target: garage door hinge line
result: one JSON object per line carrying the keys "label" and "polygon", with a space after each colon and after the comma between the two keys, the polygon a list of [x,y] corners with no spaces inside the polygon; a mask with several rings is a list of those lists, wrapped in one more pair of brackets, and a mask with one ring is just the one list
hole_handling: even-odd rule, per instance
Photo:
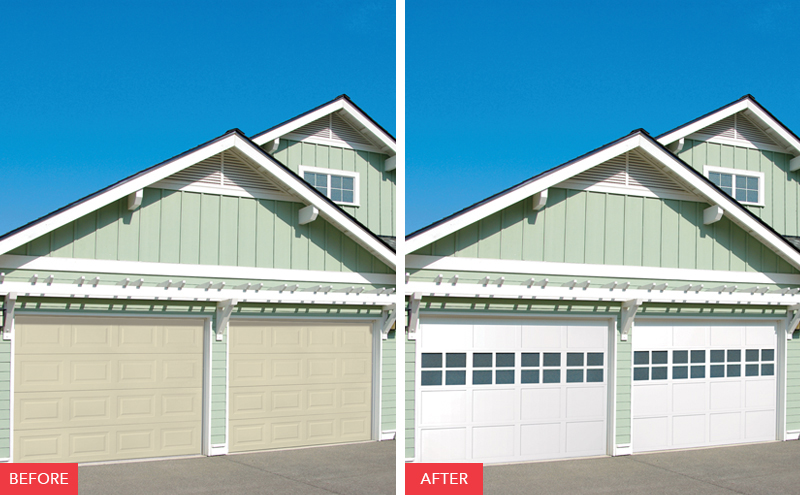
{"label": "garage door hinge line", "polygon": [[622,323],[620,339],[623,341],[627,341],[629,332],[632,326],[635,315],[642,304],[642,299],[634,299],[623,302],[621,314],[622,314]]}
{"label": "garage door hinge line", "polygon": [[17,292],[10,292],[5,297],[3,307],[3,340],[11,340],[13,334],[14,322],[14,313],[17,297]]}
{"label": "garage door hinge line", "polygon": [[798,304],[787,307],[786,330],[786,334],[787,340],[792,340],[792,335],[794,331],[797,327],[800,322],[800,304]]}
{"label": "garage door hinge line", "polygon": [[220,301],[217,305],[216,314],[216,341],[222,341],[224,332],[228,325],[232,312],[238,301],[234,299],[229,299],[224,301]]}

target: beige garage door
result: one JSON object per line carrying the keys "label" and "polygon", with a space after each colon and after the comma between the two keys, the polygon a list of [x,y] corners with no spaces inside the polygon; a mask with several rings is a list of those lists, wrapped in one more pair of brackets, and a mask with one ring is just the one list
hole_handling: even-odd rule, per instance
{"label": "beige garage door", "polygon": [[372,342],[372,324],[269,324],[257,321],[231,321],[230,326],[230,452],[237,452],[369,440],[371,436]]}
{"label": "beige garage door", "polygon": [[43,317],[20,317],[16,321],[15,351],[14,460],[18,462],[83,462],[195,454],[201,453],[203,322],[194,320]]}

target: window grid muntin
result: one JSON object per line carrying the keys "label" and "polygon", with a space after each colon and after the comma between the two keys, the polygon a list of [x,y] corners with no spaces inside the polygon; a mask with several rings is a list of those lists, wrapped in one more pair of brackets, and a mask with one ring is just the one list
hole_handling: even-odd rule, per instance
{"label": "window grid muntin", "polygon": [[[643,350],[633,350],[633,381],[687,380],[713,378],[730,378],[774,376],[775,370],[775,350],[770,348],[760,348],[709,349],[705,348],[699,349]],[[747,362],[748,351],[750,351],[750,375],[747,374]],[[663,363],[663,352],[668,352],[668,361]],[[671,371],[667,377],[665,369]],[[654,355],[659,356],[654,363]]]}
{"label": "window grid muntin", "polygon": [[705,165],[705,174],[709,181],[716,185],[732,198],[743,204],[759,206],[764,206],[765,202],[765,178],[762,172],[732,169]]}
{"label": "window grid muntin", "polygon": [[303,179],[325,196],[337,203],[354,206],[358,206],[358,174],[345,171],[340,171],[308,167],[300,165],[300,169]]}

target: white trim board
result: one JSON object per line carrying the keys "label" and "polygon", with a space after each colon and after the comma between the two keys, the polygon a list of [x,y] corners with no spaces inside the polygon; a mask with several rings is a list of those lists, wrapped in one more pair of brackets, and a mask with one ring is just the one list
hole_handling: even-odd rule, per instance
{"label": "white trim board", "polygon": [[[343,272],[228,266],[165,263],[47,257],[38,257],[6,254],[0,256],[0,269],[10,270],[19,269],[47,272],[65,272],[105,273],[123,275],[135,274],[168,277],[196,277],[214,279],[272,280],[282,280],[304,282],[346,283],[357,284],[394,285],[396,275],[358,272]],[[47,275],[41,273],[42,279]]]}
{"label": "white trim board", "polygon": [[[765,173],[758,171],[753,171],[716,166],[704,165],[703,170],[703,175],[707,178],[709,178],[709,173],[713,172],[736,176],[753,177],[758,179],[759,186],[758,191],[758,197],[759,201],[755,203],[750,202],[738,201],[742,204],[749,206],[765,206]],[[734,184],[731,185],[735,190],[735,180],[733,180]]]}
{"label": "white trim board", "polygon": [[740,204],[713,186],[647,135],[640,131],[632,134],[601,150],[499,196],[485,203],[473,208],[406,240],[406,252],[413,252],[431,243],[540,192],[556,185],[580,173],[632,149],[638,148],[663,166],[665,171],[684,184],[687,188],[710,204],[720,206],[728,218],[758,240],[765,244],[795,268],[800,269],[800,254],[776,233],[756,219]]}
{"label": "white trim board", "polygon": [[534,274],[631,279],[706,281],[715,282],[778,284],[800,284],[800,275],[773,273],[721,271],[618,265],[610,265],[504,260],[420,255],[406,255],[406,269],[413,269],[471,272]]}
{"label": "white trim board", "polygon": [[[344,206],[360,207],[360,194],[361,184],[359,172],[351,171],[299,165],[298,170],[298,175],[305,180],[304,172],[328,176],[327,189],[327,197],[337,204]],[[341,201],[335,201],[330,196],[332,187],[331,180],[332,176],[348,177],[353,179],[353,202],[349,203]]]}
{"label": "white trim board", "polygon": [[0,242],[0,253],[6,253],[28,242],[131,194],[160,181],[190,166],[228,149],[235,148],[245,157],[264,169],[268,175],[276,180],[303,203],[316,206],[320,210],[320,215],[394,270],[396,263],[396,254],[373,234],[338,207],[321,198],[315,189],[267,155],[250,140],[239,135],[237,131],[230,131],[228,134],[180,157],[166,162],[145,173],[111,187],[102,193],[80,202],[22,230]]}

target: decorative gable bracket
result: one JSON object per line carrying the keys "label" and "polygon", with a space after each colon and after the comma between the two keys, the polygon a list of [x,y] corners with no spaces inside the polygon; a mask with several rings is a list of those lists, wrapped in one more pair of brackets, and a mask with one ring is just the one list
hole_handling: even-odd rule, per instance
{"label": "decorative gable bracket", "polygon": [[536,211],[542,210],[546,205],[548,197],[548,189],[544,189],[546,190],[541,191],[533,196],[533,210]]}
{"label": "decorative gable bracket", "polygon": [[632,328],[633,321],[636,314],[642,303],[642,299],[632,299],[634,300],[625,301],[622,305],[621,331],[620,338],[623,341],[627,341],[630,329]]}
{"label": "decorative gable bracket", "polygon": [[217,304],[215,323],[216,323],[216,327],[215,331],[216,337],[216,341],[223,341],[223,335],[228,326],[231,314],[238,301],[234,299],[230,299],[228,300],[222,301]]}
{"label": "decorative gable bracket", "polygon": [[299,210],[298,215],[298,221],[300,225],[304,225],[312,222],[318,217],[319,213],[319,209],[312,205],[309,205]]}
{"label": "decorative gable bracket", "polygon": [[789,160],[789,167],[790,171],[795,171],[800,170],[800,155],[799,155],[795,157]]}
{"label": "decorative gable bracket", "polygon": [[388,340],[388,334],[393,327],[396,321],[396,305],[392,304],[384,309],[382,313],[381,332],[381,336],[382,340]]}
{"label": "decorative gable bracket", "polygon": [[422,292],[416,292],[411,295],[409,303],[408,340],[416,340],[419,323],[419,312],[421,304]]}
{"label": "decorative gable bracket", "polygon": [[13,292],[9,292],[5,297],[3,305],[3,322],[2,326],[3,336],[3,340],[11,340],[13,335],[14,323],[14,313],[17,297],[17,293]]}
{"label": "decorative gable bracket", "polygon": [[795,330],[800,322],[800,304],[798,304],[787,307],[787,316],[785,321],[786,325],[786,334],[787,340],[792,340],[792,336]]}
{"label": "decorative gable bracket", "polygon": [[705,209],[703,213],[703,221],[705,225],[707,225],[718,222],[722,218],[724,211],[719,205],[714,205]]}
{"label": "decorative gable bracket", "polygon": [[142,203],[143,197],[143,189],[140,189],[128,195],[128,211],[134,211],[140,207]]}

